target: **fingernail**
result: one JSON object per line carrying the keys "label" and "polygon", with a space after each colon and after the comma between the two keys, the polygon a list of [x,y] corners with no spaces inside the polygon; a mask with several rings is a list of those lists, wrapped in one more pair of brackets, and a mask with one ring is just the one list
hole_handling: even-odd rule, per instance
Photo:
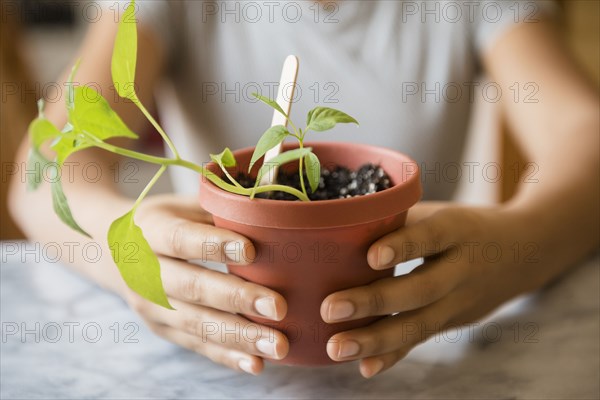
{"label": "fingernail", "polygon": [[273,297],[263,297],[258,299],[254,302],[254,306],[256,311],[263,316],[267,317],[274,320],[277,319],[277,314],[275,305],[275,301]]}
{"label": "fingernail", "polygon": [[238,363],[239,368],[245,372],[252,374],[254,374],[254,372],[252,370],[252,364],[250,360],[246,359],[240,359]]}
{"label": "fingernail", "polygon": [[377,265],[378,267],[382,267],[386,266],[394,260],[395,254],[394,250],[391,247],[387,246],[382,246],[379,248],[378,255],[378,260]]}
{"label": "fingernail", "polygon": [[338,358],[345,358],[357,355],[360,349],[359,344],[356,342],[351,340],[347,340],[340,343],[338,351]]}
{"label": "fingernail", "polygon": [[375,361],[373,366],[365,377],[367,378],[371,378],[372,377],[378,373],[383,369],[384,364],[382,360],[379,359]]}
{"label": "fingernail", "polygon": [[329,305],[328,316],[329,321],[335,321],[347,318],[353,315],[355,311],[355,307],[351,302],[347,301],[336,301],[338,302],[333,302]]}
{"label": "fingernail", "polygon": [[228,260],[236,263],[240,263],[244,262],[243,255],[242,257],[244,247],[244,243],[237,241],[230,241],[225,244],[224,249],[225,254]]}
{"label": "fingernail", "polygon": [[265,338],[261,339],[256,342],[256,348],[261,352],[272,357],[273,357],[277,358],[276,349],[276,344],[275,342]]}

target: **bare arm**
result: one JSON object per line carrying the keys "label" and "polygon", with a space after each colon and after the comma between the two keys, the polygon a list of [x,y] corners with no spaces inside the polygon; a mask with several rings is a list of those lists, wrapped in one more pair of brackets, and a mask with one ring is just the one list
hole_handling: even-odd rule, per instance
{"label": "bare arm", "polygon": [[497,42],[484,57],[485,65],[492,78],[501,85],[504,93],[510,93],[509,87],[516,82],[521,86],[531,81],[540,89],[535,97],[539,102],[527,103],[505,98],[503,104],[511,131],[531,162],[536,163],[540,170],[536,175],[537,183],[523,183],[516,195],[507,206],[529,222],[530,235],[538,239],[547,258],[546,272],[539,277],[550,279],[599,245],[599,197],[598,184],[600,180],[600,109],[599,95],[593,84],[584,78],[564,48],[561,39],[548,23],[528,23],[515,28]]}
{"label": "bare arm", "polygon": [[[121,289],[122,285],[105,244],[105,236],[110,222],[126,211],[131,201],[119,195],[110,166],[120,159],[108,152],[94,149],[77,152],[68,160],[70,168],[63,168],[63,186],[75,217],[103,248],[103,256],[97,263],[91,264],[83,261],[81,249],[89,241],[62,224],[53,212],[49,184],[45,181],[36,192],[28,192],[24,181],[20,175],[15,175],[11,182],[9,204],[12,215],[30,239],[44,243],[55,242],[62,248],[63,261],[72,263],[73,267],[102,285],[113,290]],[[111,13],[105,13],[101,20],[91,25],[77,56],[82,62],[75,80],[80,84],[98,88],[111,105],[134,131],[140,133],[146,126],[145,120],[133,104],[116,98],[115,92],[111,87],[110,61],[117,25]],[[164,62],[160,43],[148,32],[142,30],[140,34],[139,65],[145,66],[137,71],[140,95],[144,103],[151,102],[152,88],[158,79]],[[64,95],[66,91],[62,90],[60,99],[46,105],[45,114],[56,126],[62,128],[66,122]],[[101,177],[97,182],[89,183],[84,177],[85,166],[92,163],[101,168]],[[20,166],[25,166],[29,147],[29,141],[26,136],[19,148],[16,160]],[[79,243],[75,259],[65,259],[70,254],[64,243]],[[62,89],[74,60],[59,81]],[[51,153],[46,146],[45,151],[51,160]]]}

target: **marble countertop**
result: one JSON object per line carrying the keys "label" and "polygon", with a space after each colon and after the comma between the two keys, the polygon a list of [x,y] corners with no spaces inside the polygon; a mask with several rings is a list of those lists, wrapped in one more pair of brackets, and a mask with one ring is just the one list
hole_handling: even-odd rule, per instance
{"label": "marble countertop", "polygon": [[596,255],[576,268],[559,282],[537,294],[517,299],[504,306],[479,324],[435,336],[386,373],[369,380],[361,378],[355,363],[316,369],[268,365],[261,376],[255,377],[229,370],[154,336],[121,300],[83,280],[52,260],[53,255],[24,242],[2,242],[1,246],[1,321],[2,325],[0,395],[1,399],[166,398],[194,399],[215,398],[332,398],[476,399],[598,399],[600,395],[600,257]]}

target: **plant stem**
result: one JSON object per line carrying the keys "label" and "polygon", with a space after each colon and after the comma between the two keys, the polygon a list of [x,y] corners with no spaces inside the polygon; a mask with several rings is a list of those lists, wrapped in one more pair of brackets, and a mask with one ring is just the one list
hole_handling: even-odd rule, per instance
{"label": "plant stem", "polygon": [[[183,159],[172,159],[163,157],[153,156],[127,149],[106,143],[84,132],[85,137],[94,145],[107,151],[124,156],[142,161],[160,165],[165,167],[171,165],[175,165],[192,170],[200,174],[220,188],[233,193],[248,196],[252,194],[253,189],[235,186],[224,181],[215,174],[204,167]],[[292,195],[303,201],[310,201],[306,193],[301,192],[294,188],[283,185],[266,185],[255,188],[255,193],[259,193],[271,191],[281,191]]]}
{"label": "plant stem", "polygon": [[[255,193],[259,193],[275,191],[280,191],[285,192],[292,195],[296,197],[302,201],[310,201],[307,195],[296,189],[288,186],[282,185],[263,185],[265,186],[260,186],[254,189]],[[252,191],[251,189],[247,189],[248,191],[248,197]]]}
{"label": "plant stem", "polygon": [[137,99],[137,95],[133,101],[151,123],[154,127],[160,134],[167,144],[169,148],[172,152],[176,159],[180,159],[180,156],[178,152],[170,138],[164,131],[157,122],[154,118],[148,111],[138,98]]}
{"label": "plant stem", "polygon": [[291,119],[287,116],[286,117],[286,118],[288,122],[294,131],[295,135],[294,136],[298,137],[300,132],[299,131],[294,124]]}
{"label": "plant stem", "polygon": [[159,170],[158,170],[150,181],[146,186],[140,195],[139,195],[132,208],[133,213],[134,213],[141,202],[145,197],[166,169],[167,167],[166,165],[162,165]]}
{"label": "plant stem", "polygon": [[[306,191],[303,174],[303,157],[300,157],[299,162],[299,166],[300,182],[302,190],[302,193],[306,196],[307,196],[307,192]],[[302,140],[299,140],[299,148],[301,149],[303,148],[303,144]]]}
{"label": "plant stem", "polygon": [[149,155],[131,150],[112,145],[95,138],[95,137],[86,134],[86,138],[91,140],[93,145],[100,148],[110,152],[128,157],[155,164],[164,165],[171,164],[176,160],[163,157]]}
{"label": "plant stem", "polygon": [[302,143],[304,139],[307,132],[308,132],[308,128],[307,127],[305,131],[302,131],[301,129],[300,134],[300,141],[302,141]]}
{"label": "plant stem", "polygon": [[225,167],[221,164],[220,165],[221,169],[224,173],[234,185],[240,188],[243,188],[243,186],[236,181],[229,173]]}

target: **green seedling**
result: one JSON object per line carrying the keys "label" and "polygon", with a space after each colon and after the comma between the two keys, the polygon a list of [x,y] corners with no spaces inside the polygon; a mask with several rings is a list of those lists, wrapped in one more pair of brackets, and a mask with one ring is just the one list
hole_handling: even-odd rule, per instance
{"label": "green seedling", "polygon": [[[250,168],[263,157],[268,150],[292,136],[297,139],[300,147],[281,153],[259,168],[255,187],[243,188],[226,169],[237,165],[234,155],[227,147],[221,154],[210,154],[211,159],[221,168],[229,183],[205,167],[183,159],[169,137],[140,101],[134,86],[137,55],[137,32],[134,1],[130,1],[121,19],[113,50],[111,66],[113,84],[119,96],[134,103],[159,133],[172,153],[174,157],[161,157],[146,154],[111,144],[108,140],[115,137],[137,138],[100,94],[90,87],[73,85],[79,62],[75,64],[67,81],[66,105],[68,121],[62,131],[45,118],[43,100],[38,103],[39,115],[30,125],[28,130],[31,144],[28,160],[28,164],[35,173],[28,176],[28,189],[36,190],[42,181],[42,171],[49,171],[53,208],[61,220],[70,227],[86,236],[91,237],[74,219],[62,187],[60,169],[71,154],[89,148],[96,147],[123,156],[158,165],[159,169],[136,200],[131,210],[111,224],[108,234],[108,241],[112,257],[127,285],[134,291],[146,299],[166,308],[172,309],[162,285],[159,261],[134,219],[136,209],[169,165],[192,169],[223,190],[252,198],[259,193],[282,191],[297,197],[300,201],[310,201],[305,187],[303,169],[305,168],[310,187],[313,192],[318,185],[320,176],[320,162],[310,147],[304,147],[304,139],[307,131],[321,132],[332,128],[338,123],[358,123],[355,119],[340,111],[319,106],[308,113],[307,125],[304,130],[298,129],[275,101],[258,94],[254,96],[284,115],[292,128],[291,132],[282,125],[270,128],[260,138],[251,159]],[[260,178],[274,167],[298,161],[302,190],[283,185],[274,184],[260,185]],[[49,140],[55,156],[53,161],[48,160],[39,148]]]}

